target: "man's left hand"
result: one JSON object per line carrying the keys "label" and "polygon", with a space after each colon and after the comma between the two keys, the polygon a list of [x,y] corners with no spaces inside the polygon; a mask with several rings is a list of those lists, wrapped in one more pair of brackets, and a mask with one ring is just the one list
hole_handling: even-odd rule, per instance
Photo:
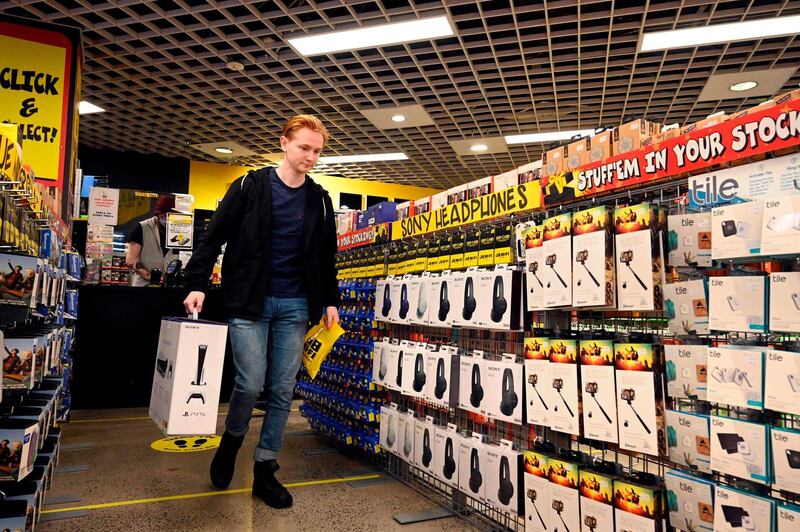
{"label": "man's left hand", "polygon": [[324,319],[326,328],[330,329],[334,323],[339,323],[340,321],[338,310],[335,306],[331,306],[326,307]]}

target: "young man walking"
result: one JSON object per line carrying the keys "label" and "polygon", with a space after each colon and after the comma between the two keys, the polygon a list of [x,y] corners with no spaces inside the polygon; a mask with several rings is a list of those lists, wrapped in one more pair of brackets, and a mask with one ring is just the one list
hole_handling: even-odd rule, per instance
{"label": "young man walking", "polygon": [[229,316],[229,327],[235,367],[235,385],[230,401],[225,431],[210,467],[212,484],[221,489],[228,488],[234,472],[236,456],[248,429],[253,407],[267,382],[267,406],[255,455],[253,493],[275,509],[292,506],[292,495],[275,477],[278,465],[276,460],[289,414],[297,373],[301,365],[304,337],[310,321],[316,322],[323,314],[328,327],[339,321],[338,310],[339,300],[335,262],[337,243],[332,201],[326,191],[305,174],[315,166],[329,134],[317,117],[299,114],[286,122],[280,141],[284,159],[279,167],[252,171],[233,182],[214,213],[204,240],[199,244],[186,268],[187,285],[191,291],[184,302],[187,312],[202,311],[205,288],[222,245],[227,244],[222,267],[222,289]]}

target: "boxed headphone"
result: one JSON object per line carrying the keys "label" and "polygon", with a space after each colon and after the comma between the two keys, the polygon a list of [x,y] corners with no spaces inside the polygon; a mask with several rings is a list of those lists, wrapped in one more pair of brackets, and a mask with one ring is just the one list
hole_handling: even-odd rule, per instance
{"label": "boxed headphone", "polygon": [[569,434],[580,435],[579,385],[577,353],[577,340],[570,338],[551,338],[549,344],[549,353],[551,381],[545,384],[552,388],[551,395],[553,401],[549,415],[551,427],[555,430]]}
{"label": "boxed headphone", "polygon": [[460,466],[458,472],[458,489],[470,497],[479,501],[485,501],[487,465],[486,446],[479,433],[473,433],[469,436],[462,436],[459,440],[459,453],[458,462]]}
{"label": "boxed headphone", "polygon": [[501,439],[498,445],[486,445],[486,471],[484,475],[486,482],[485,498],[487,502],[496,506],[501,510],[520,515],[524,510],[523,501],[521,492],[522,466],[522,453],[513,450],[512,442]]}
{"label": "boxed headphone", "polygon": [[548,476],[551,486],[551,502],[549,510],[551,523],[554,529],[562,530],[581,530],[580,513],[579,476],[581,467],[577,462],[560,458],[551,458],[548,462]]}
{"label": "boxed headphone", "polygon": [[667,510],[669,514],[669,523],[678,530],[689,530],[713,532],[714,528],[714,483],[707,480],[687,474],[680,470],[673,469],[668,471],[665,476]]}
{"label": "boxed headphone", "polygon": [[424,419],[416,419],[415,427],[414,450],[414,458],[413,463],[417,468],[426,473],[434,475],[435,473],[434,450],[435,434],[438,429],[430,415]]}
{"label": "boxed headphone", "polygon": [[769,429],[768,425],[719,416],[711,416],[711,469],[719,473],[731,475],[763,484],[769,484],[771,477],[769,453],[770,449],[768,437]]}
{"label": "boxed headphone", "polygon": [[429,322],[431,326],[440,327],[448,327],[452,324],[451,301],[451,297],[456,297],[456,294],[451,293],[451,286],[452,282],[449,272],[444,272],[440,275],[436,274],[431,274],[428,284],[429,288],[427,298],[429,309]]}
{"label": "boxed headphone", "polygon": [[617,305],[620,310],[660,310],[662,303],[660,293],[661,275],[663,271],[663,262],[661,252],[660,225],[659,220],[660,212],[654,204],[642,203],[637,205],[615,208],[614,213],[615,235],[615,256],[617,288]]}
{"label": "boxed headphone", "polygon": [[427,401],[443,406],[458,406],[459,379],[460,375],[459,363],[459,349],[454,346],[441,345],[437,351],[433,346],[429,346],[426,359],[426,374],[425,397]]}
{"label": "boxed headphone", "polygon": [[656,386],[657,375],[654,367],[655,359],[652,345],[644,343],[614,343],[617,388],[617,403],[619,438],[620,447],[625,450],[636,451],[656,456],[666,453],[666,442],[659,440],[659,432],[663,431],[664,423],[663,416],[658,416],[658,412],[663,412],[661,393],[661,386]]}
{"label": "boxed headphone", "polygon": [[759,410],[763,409],[764,401],[763,394],[764,348],[747,346],[709,347],[708,356],[708,390],[707,397],[710,402]]}
{"label": "boxed headphone", "polygon": [[524,468],[523,472],[524,488],[523,492],[525,512],[525,531],[531,530],[538,532],[548,532],[553,526],[550,513],[552,505],[551,486],[549,479],[549,456],[535,450],[526,450],[523,454]]}
{"label": "boxed headphone", "polygon": [[424,274],[421,276],[413,276],[406,280],[406,283],[408,288],[407,299],[409,303],[409,308],[406,314],[406,319],[409,324],[422,325],[427,325],[429,321],[428,314],[428,281],[429,275]]}
{"label": "boxed headphone", "polygon": [[727,276],[713,277],[709,279],[709,328],[714,331],[762,332],[766,331],[766,276],[748,276],[740,275],[738,276]]}
{"label": "boxed headphone", "polygon": [[[484,272],[480,271],[473,274],[476,291],[477,307],[474,313],[475,322],[478,327],[487,329],[504,330],[521,330],[524,324],[523,304],[522,300],[523,288],[523,276],[521,271],[506,269],[505,265],[498,265],[493,271]],[[465,305],[469,302],[465,298]]]}
{"label": "boxed headphone", "polygon": [[762,253],[761,246],[762,222],[765,201],[756,199],[748,202],[733,204],[728,204],[712,209],[712,259],[717,260],[722,259],[758,256]]}
{"label": "boxed headphone", "polygon": [[654,475],[640,473],[636,475],[646,482],[641,482],[637,479],[614,479],[614,514],[616,530],[627,530],[641,532],[661,532],[663,528],[662,500],[663,494]]}
{"label": "boxed headphone", "polygon": [[450,281],[450,292],[452,296],[450,299],[452,318],[452,325],[463,327],[475,327],[477,323],[477,309],[478,307],[476,293],[477,280],[478,272],[473,268],[468,269],[470,270],[451,273],[449,277]]}
{"label": "boxed headphone", "polygon": [[765,408],[776,411],[800,416],[800,353],[767,349],[766,354],[765,387]]}
{"label": "boxed headphone", "polygon": [[486,369],[486,386],[487,396],[485,401],[487,417],[519,425],[523,424],[523,413],[524,397],[522,384],[523,370],[523,365],[516,363],[514,354],[504,354],[502,360],[496,361],[485,360],[484,365]]}
{"label": "boxed headphone", "polygon": [[580,379],[582,388],[583,404],[581,415],[583,423],[583,435],[590,439],[616,443],[618,438],[616,402],[616,391],[613,342],[610,340],[598,339],[596,340],[581,340],[579,344],[580,370]]}
{"label": "boxed headphone", "polygon": [[421,398],[425,396],[425,391],[428,377],[427,372],[427,345],[423,343],[409,342],[404,340],[400,342],[403,349],[403,370],[401,386],[401,390],[402,394],[413,397]]}
{"label": "boxed headphone", "polygon": [[800,332],[800,272],[777,272],[769,275],[769,331]]}
{"label": "boxed headphone", "polygon": [[584,468],[579,471],[580,486],[579,490],[580,496],[580,520],[581,526],[580,530],[589,532],[614,531],[614,511],[613,504],[614,496],[613,487],[614,477],[610,471],[598,471],[591,468]]}
{"label": "boxed headphone", "polygon": [[373,343],[372,377],[373,383],[383,384],[388,374],[387,351],[388,353],[388,342],[384,340],[378,340]]}
{"label": "boxed headphone", "polygon": [[434,475],[446,484],[454,488],[458,488],[459,473],[459,460],[460,456],[459,447],[461,437],[458,433],[458,427],[454,424],[449,424],[446,426],[438,426],[434,435]]}
{"label": "boxed headphone", "polygon": [[486,390],[485,386],[487,385],[485,364],[482,351],[474,351],[470,354],[464,353],[460,358],[459,391],[459,407],[465,410],[479,414],[485,414],[486,409],[485,402]]}
{"label": "boxed headphone", "polygon": [[478,257],[478,266],[483,267],[493,266],[495,263],[495,241],[497,233],[497,227],[485,227],[481,230],[479,254]]}
{"label": "boxed headphone", "polygon": [[667,230],[668,263],[672,266],[679,267],[708,267],[712,265],[711,253],[712,241],[712,216],[710,211],[700,213],[672,215],[668,216]]}
{"label": "boxed headphone", "polygon": [[546,308],[570,306],[572,302],[572,274],[573,270],[572,243],[572,214],[561,214],[544,220],[543,232],[544,242],[542,248],[542,254],[544,258],[544,264],[540,265],[543,273],[542,278],[544,282],[544,304]]}
{"label": "boxed headphone", "polygon": [[403,460],[408,463],[412,463],[414,459],[415,432],[416,422],[413,411],[398,414],[397,433],[397,440],[394,447],[394,453]]}
{"label": "boxed headphone", "polygon": [[473,227],[465,230],[465,237],[463,261],[463,268],[476,267],[479,265],[479,257],[480,243],[482,231],[479,227]]}
{"label": "boxed headphone", "polygon": [[601,206],[584,210],[574,214],[572,218],[572,254],[572,307],[614,307],[616,303],[615,274],[613,255],[613,235],[612,212],[610,207]]}
{"label": "boxed headphone", "polygon": [[[400,392],[402,390],[404,367],[404,346],[399,345],[398,340],[394,339],[384,344],[384,347],[381,352],[382,357],[379,363],[379,376],[383,373],[382,385],[387,388]],[[383,370],[385,363],[385,372]]]}
{"label": "boxed headphone", "polygon": [[742,491],[722,485],[716,485],[714,492],[714,532],[739,532],[770,531],[774,529],[775,500]]}
{"label": "boxed headphone", "polygon": [[777,532],[795,532],[798,523],[800,523],[800,507],[787,504],[777,506]]}
{"label": "boxed headphone", "polygon": [[667,410],[665,416],[667,428],[667,444],[670,461],[683,465],[692,470],[710,474],[710,429],[709,416],[705,415]]}
{"label": "boxed headphone", "polygon": [[524,342],[524,366],[526,423],[550,427],[550,413],[554,403],[554,391],[551,386],[552,380],[549,357],[549,339],[545,337],[525,337]]}
{"label": "boxed headphone", "polygon": [[391,281],[388,277],[387,279],[379,279],[376,283],[375,318],[379,321],[388,322],[392,304],[391,299]]}
{"label": "boxed headphone", "polygon": [[788,491],[795,494],[800,494],[800,431],[784,428],[772,427],[770,437],[772,447],[771,452],[774,468],[774,475],[773,488]]}
{"label": "boxed headphone", "polygon": [[386,405],[381,406],[379,433],[379,443],[383,450],[395,454],[395,447],[398,441],[398,429],[399,413],[396,404],[392,404],[388,406]]}
{"label": "boxed headphone", "polygon": [[765,256],[800,253],[800,203],[800,196],[794,195],[786,195],[781,197],[764,201],[761,234],[761,253]]}
{"label": "boxed headphone", "polygon": [[707,296],[707,286],[705,280],[688,280],[664,285],[664,309],[668,320],[668,328],[677,336],[709,334],[709,310]]}
{"label": "boxed headphone", "polygon": [[664,346],[666,368],[665,373],[667,384],[667,394],[671,397],[692,399],[707,400],[708,364],[708,345],[666,344]]}

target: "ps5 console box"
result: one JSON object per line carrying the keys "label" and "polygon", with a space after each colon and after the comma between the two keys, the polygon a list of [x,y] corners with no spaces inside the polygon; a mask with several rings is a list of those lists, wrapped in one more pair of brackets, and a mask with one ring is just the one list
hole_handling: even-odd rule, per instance
{"label": "ps5 console box", "polygon": [[543,249],[544,265],[540,265],[543,272],[545,307],[557,307],[570,306],[573,300],[572,295],[572,243],[571,232],[572,218],[571,214],[561,214],[544,220],[544,238]]}
{"label": "ps5 console box", "polygon": [[526,405],[526,423],[547,427],[551,426],[550,413],[554,403],[554,392],[551,386],[552,378],[550,369],[549,350],[549,339],[545,337],[526,337],[524,341]]}
{"label": "ps5 console box", "polygon": [[207,435],[216,433],[218,408],[227,335],[227,325],[207,321],[173,318],[166,318],[162,320],[149,409],[149,414],[166,436],[191,435]]}
{"label": "ps5 console box", "polygon": [[615,271],[613,255],[613,235],[612,212],[611,207],[594,207],[574,214],[572,218],[573,250],[572,303],[573,307],[614,307],[616,298],[615,281]]}
{"label": "ps5 console box", "polygon": [[[714,532],[769,531],[773,530],[775,509],[775,500],[742,491],[722,485],[715,486],[714,527]],[[795,525],[791,530],[797,530]]]}
{"label": "ps5 console box", "polygon": [[776,272],[769,275],[769,331],[800,332],[800,272]]}
{"label": "ps5 console box", "polygon": [[668,261],[671,266],[682,267],[706,267],[711,266],[712,218],[711,211],[701,213],[672,215],[668,216]]}
{"label": "ps5 console box", "polygon": [[764,202],[760,200],[754,200],[749,202],[734,204],[729,204],[712,209],[712,259],[718,259],[736,258],[757,256],[761,254],[762,223]]}
{"label": "ps5 console box", "polygon": [[667,494],[666,498],[669,515],[669,522],[674,528],[683,532],[694,532],[699,531],[712,532],[714,528],[714,499],[713,495],[714,487],[713,482],[687,474],[680,470],[674,469],[667,472],[665,479]]}
{"label": "ps5 console box", "polygon": [[580,366],[580,378],[583,390],[583,400],[582,417],[585,437],[590,439],[616,443],[618,438],[616,403],[616,390],[613,341],[605,339],[596,340],[581,340],[579,346]]}
{"label": "ps5 console box", "polygon": [[709,328],[714,331],[764,332],[766,323],[766,276],[730,276],[712,277],[709,281]]}
{"label": "ps5 console box", "polygon": [[524,487],[523,495],[524,499],[526,520],[526,530],[531,530],[537,532],[546,532],[553,529],[550,516],[552,502],[551,493],[551,485],[549,479],[549,456],[535,450],[525,450],[524,455],[524,469],[523,473]]}
{"label": "ps5 console box", "polygon": [[800,195],[790,195],[782,198],[766,200],[764,206],[761,235],[761,253],[766,256],[800,253],[800,213]]}
{"label": "ps5 console box", "polygon": [[458,488],[470,497],[481,501],[485,501],[486,483],[486,446],[479,433],[473,433],[469,436],[463,436],[459,439],[458,478]]}
{"label": "ps5 console box", "polygon": [[800,415],[800,375],[800,353],[768,349],[766,359],[765,386],[765,408],[776,411],[796,415]]}

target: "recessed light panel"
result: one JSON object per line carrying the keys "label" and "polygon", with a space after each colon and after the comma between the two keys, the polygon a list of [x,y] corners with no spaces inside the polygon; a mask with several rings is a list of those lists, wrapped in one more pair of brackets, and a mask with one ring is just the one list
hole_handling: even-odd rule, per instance
{"label": "recessed light panel", "polygon": [[222,141],[218,142],[206,143],[192,145],[192,147],[208,155],[218,158],[227,160],[236,158],[254,156],[256,153],[236,143],[227,141]]}
{"label": "recessed light panel", "polygon": [[797,66],[784,68],[778,68],[766,70],[754,70],[716,74],[710,76],[699,96],[698,101],[715,101],[729,99],[737,99],[757,97],[770,97],[782,90],[786,83],[797,70]]}
{"label": "recessed light panel", "polygon": [[387,107],[372,109],[361,109],[360,112],[366,118],[377,128],[383,130],[434,125],[434,121],[427,113],[422,105],[408,105],[404,106]]}
{"label": "recessed light panel", "polygon": [[464,139],[456,140],[450,140],[449,143],[456,153],[461,156],[480,156],[498,153],[506,153],[508,149],[503,137],[487,137],[483,138]]}

